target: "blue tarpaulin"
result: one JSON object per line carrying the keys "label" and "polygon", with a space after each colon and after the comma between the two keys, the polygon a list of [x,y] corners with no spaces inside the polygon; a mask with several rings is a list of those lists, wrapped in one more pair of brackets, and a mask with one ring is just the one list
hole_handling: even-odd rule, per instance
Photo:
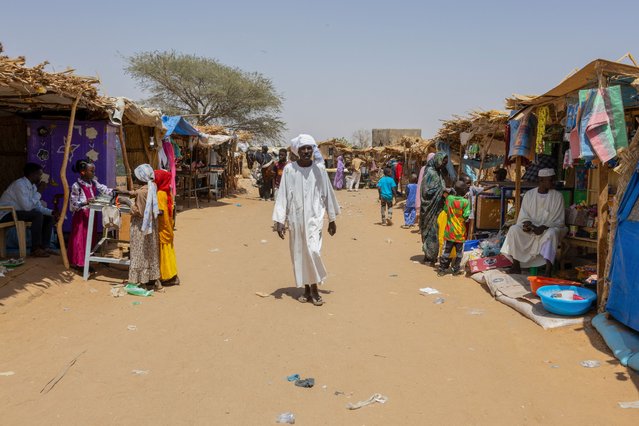
{"label": "blue tarpaulin", "polygon": [[630,219],[629,217],[639,197],[639,174],[636,169],[621,200],[617,216],[618,223],[615,236],[610,274],[610,293],[606,309],[617,321],[639,332],[639,279],[639,250],[637,250],[637,241],[639,241],[639,222]]}
{"label": "blue tarpaulin", "polygon": [[173,134],[188,136],[199,136],[200,132],[196,129],[181,116],[162,116],[162,120],[163,124],[167,130],[165,136],[169,136]]}

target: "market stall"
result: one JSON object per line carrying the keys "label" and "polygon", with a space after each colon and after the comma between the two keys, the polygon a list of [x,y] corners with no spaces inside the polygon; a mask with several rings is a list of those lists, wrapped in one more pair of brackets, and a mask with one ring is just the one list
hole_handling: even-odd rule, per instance
{"label": "market stall", "polygon": [[[570,233],[565,240],[565,247],[572,251],[576,247],[581,247],[597,254],[592,270],[596,274],[600,310],[604,305],[609,284],[607,270],[611,240],[610,236],[614,229],[615,206],[619,204],[619,161],[624,168],[624,156],[620,155],[628,146],[628,137],[637,131],[639,112],[639,98],[637,94],[639,71],[638,66],[598,59],[564,79],[560,84],[541,96],[525,96],[517,95],[507,100],[508,107],[516,110],[510,121],[510,157],[516,159],[516,205],[519,212],[519,201],[523,192],[521,182],[525,180],[521,173],[522,165],[527,162],[538,163],[553,160],[567,207],[567,223],[570,227]],[[547,167],[552,163],[547,163],[542,167]]]}

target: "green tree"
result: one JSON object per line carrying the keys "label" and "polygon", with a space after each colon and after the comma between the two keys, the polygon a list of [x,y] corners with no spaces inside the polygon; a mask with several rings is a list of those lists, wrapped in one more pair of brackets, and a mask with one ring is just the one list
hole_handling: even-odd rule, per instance
{"label": "green tree", "polygon": [[286,127],[280,116],[283,98],[276,91],[272,81],[258,72],[248,72],[222,64],[214,59],[171,51],[155,52],[140,52],[126,58],[125,70],[137,82],[140,87],[151,95],[145,102],[160,109],[166,114],[191,116],[200,125],[214,124],[224,126],[233,130],[242,130],[250,132],[258,139],[278,141]]}

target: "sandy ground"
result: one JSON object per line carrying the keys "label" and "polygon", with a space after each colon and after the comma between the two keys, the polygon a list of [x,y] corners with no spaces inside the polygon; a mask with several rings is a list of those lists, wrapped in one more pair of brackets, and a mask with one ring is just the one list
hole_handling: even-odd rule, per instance
{"label": "sandy ground", "polygon": [[[438,277],[431,269],[414,261],[420,258],[419,236],[407,230],[377,226],[379,219],[375,192],[338,193],[344,209],[335,238],[325,237],[324,258],[331,275],[324,288],[325,307],[297,303],[287,244],[271,231],[271,203],[258,201],[252,194],[180,213],[176,242],[182,285],[150,298],[110,297],[110,285],[123,275],[103,269],[100,278],[86,283],[77,278],[63,284],[39,286],[41,295],[24,303],[11,303],[17,296],[5,290],[2,294],[0,372],[15,371],[15,376],[0,376],[1,424],[6,425],[122,425],[127,424],[272,425],[280,412],[293,411],[300,425],[494,424],[603,425],[638,424],[639,410],[621,410],[616,402],[638,400],[638,379],[617,363],[592,327],[546,331],[509,308],[493,300],[482,286],[466,278]],[[388,402],[349,412],[345,404],[368,398],[375,392],[388,396]],[[314,389],[300,389],[285,380],[293,372],[317,380]],[[444,292],[445,304],[433,304],[434,297],[419,295],[418,289],[429,285]],[[40,390],[78,355],[82,354],[52,390],[44,395]],[[588,359],[600,360],[600,368],[586,369],[578,363]],[[57,270],[53,261],[39,272]],[[147,370],[147,375],[134,375],[131,370]],[[267,292],[271,297],[261,298],[255,292]],[[401,222],[401,211],[396,210],[396,223]]]}

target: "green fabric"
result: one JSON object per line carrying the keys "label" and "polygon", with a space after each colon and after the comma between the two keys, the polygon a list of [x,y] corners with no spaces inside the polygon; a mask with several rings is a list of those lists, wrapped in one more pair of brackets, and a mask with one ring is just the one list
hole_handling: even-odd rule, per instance
{"label": "green fabric", "polygon": [[612,86],[608,88],[609,102],[609,114],[612,118],[612,122],[610,123],[614,140],[615,149],[626,148],[628,145],[628,138],[625,119],[624,109],[621,91],[621,86]]}

